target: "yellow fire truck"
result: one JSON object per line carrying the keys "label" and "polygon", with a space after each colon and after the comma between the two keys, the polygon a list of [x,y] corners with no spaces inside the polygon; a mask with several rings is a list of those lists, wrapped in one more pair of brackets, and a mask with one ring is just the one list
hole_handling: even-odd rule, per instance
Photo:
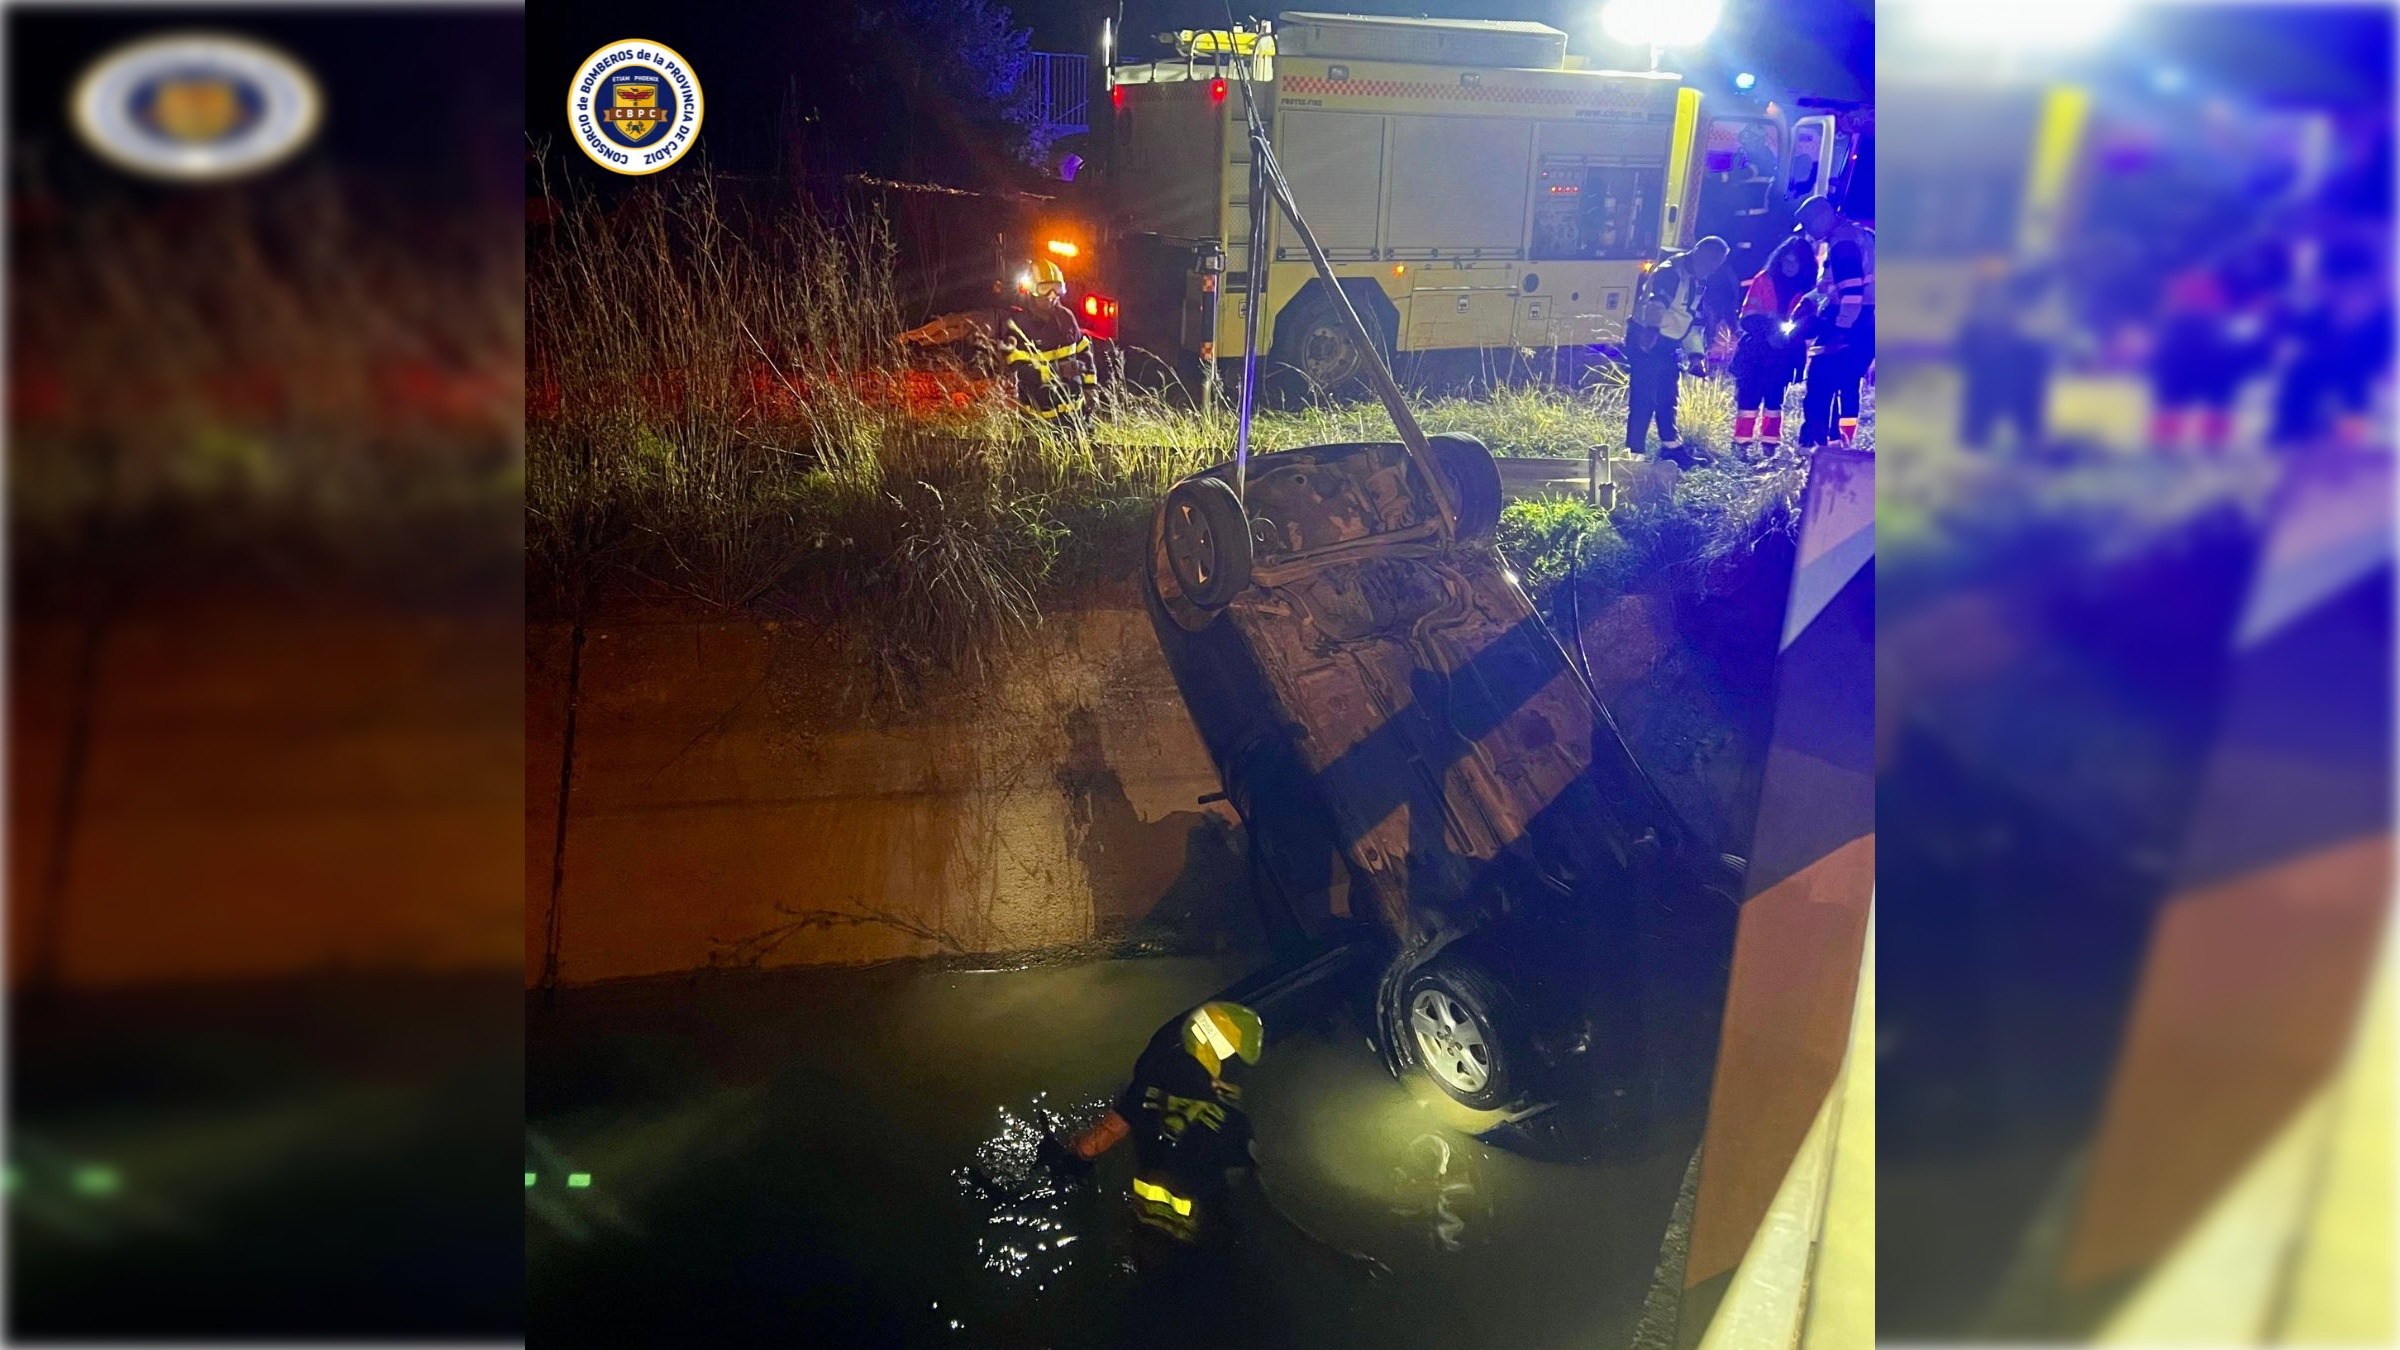
{"label": "yellow fire truck", "polygon": [[[1850,148],[1829,115],[1789,120],[1772,106],[1705,119],[1701,94],[1672,73],[1589,70],[1559,30],[1539,23],[1287,13],[1259,29],[1169,34],[1174,56],[1108,67],[1114,134],[1108,221],[1110,286],[1127,346],[1204,360],[1241,351],[1249,270],[1250,170],[1244,98],[1255,98],[1284,172],[1353,305],[1391,350],[1572,349],[1620,341],[1641,275],[1663,253],[1700,237],[1714,192],[1723,220],[1775,232],[1787,220],[1792,188],[1835,184]],[[1317,388],[1337,389],[1359,376],[1363,359],[1288,223],[1271,214],[1260,340],[1264,361],[1298,370]],[[1742,239],[1763,256],[1765,237]]]}
{"label": "yellow fire truck", "polygon": [[[1973,68],[1950,69],[1917,65],[1878,83],[1878,97],[1910,132],[1893,144],[1897,171],[1887,179],[1879,256],[1878,350],[1916,356],[1946,353],[1957,338],[1981,275],[2010,270],[2049,272],[2072,260],[2117,294],[2079,294],[2072,303],[2080,322],[2099,329],[2144,312],[2142,285],[2197,259],[2153,252],[2146,263],[2126,260],[2175,236],[2189,236],[2176,217],[2231,199],[2241,204],[2233,216],[2263,220],[2307,200],[2323,180],[2334,154],[2335,128],[2321,112],[2247,108]],[[2211,231],[2202,237],[2219,246],[2234,241]]]}

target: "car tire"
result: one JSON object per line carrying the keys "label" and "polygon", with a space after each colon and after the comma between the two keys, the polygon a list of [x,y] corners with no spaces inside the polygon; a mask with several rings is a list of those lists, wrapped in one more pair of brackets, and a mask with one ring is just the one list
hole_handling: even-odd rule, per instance
{"label": "car tire", "polygon": [[1203,611],[1219,611],[1250,584],[1253,559],[1248,518],[1230,486],[1217,477],[1197,477],[1178,484],[1167,495],[1162,523],[1164,549],[1173,575],[1185,598]]}
{"label": "car tire", "polygon": [[1464,433],[1444,433],[1429,437],[1429,446],[1446,479],[1458,506],[1457,537],[1461,539],[1482,539],[1494,534],[1504,505],[1503,489],[1496,461],[1481,439]]}
{"label": "car tire", "polygon": [[1530,1062],[1521,1038],[1523,1015],[1517,1003],[1483,966],[1465,957],[1445,955],[1411,972],[1402,984],[1395,1018],[1406,1056],[1446,1095],[1463,1106],[1479,1111],[1504,1110],[1522,1098]]}

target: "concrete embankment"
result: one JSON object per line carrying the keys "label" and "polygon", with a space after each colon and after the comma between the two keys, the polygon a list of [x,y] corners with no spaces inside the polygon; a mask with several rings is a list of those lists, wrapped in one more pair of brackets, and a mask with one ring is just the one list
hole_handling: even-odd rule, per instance
{"label": "concrete embankment", "polygon": [[[536,985],[554,960],[559,984],[716,968],[855,963],[906,957],[1024,952],[1136,938],[1199,951],[1254,936],[1258,923],[1238,822],[1222,803],[1201,804],[1219,786],[1142,612],[1117,601],[1056,608],[1002,671],[926,691],[905,709],[881,694],[837,633],[766,622],[633,615],[587,626],[578,663],[570,627],[538,624],[528,634],[526,699],[525,974]],[[1733,823],[1753,769],[1714,669],[1678,645],[1674,604],[1641,595],[1593,604],[1583,624],[1596,682],[1663,787],[1705,828]],[[562,850],[557,818],[570,667],[577,683],[575,744]]]}
{"label": "concrete embankment", "polygon": [[560,983],[719,967],[851,963],[912,956],[1022,951],[1135,934],[1146,925],[1203,946],[1246,918],[1247,882],[1230,813],[1198,802],[1218,786],[1143,615],[1129,606],[1053,612],[1001,674],[928,692],[906,709],[882,698],[836,634],[766,622],[625,619],[588,626],[579,665],[574,757],[555,903],[551,895],[572,630],[540,625],[529,632],[526,709],[526,974],[539,983],[553,946]]}
{"label": "concrete embankment", "polygon": [[[11,649],[11,970],[82,986],[281,975],[328,969],[480,969],[518,949],[529,986],[553,961],[562,984],[735,966],[853,963],[950,953],[1015,953],[1131,939],[1202,951],[1254,937],[1258,923],[1239,825],[1223,805],[1200,803],[1219,786],[1141,611],[1113,597],[1054,608],[1004,670],[926,690],[905,708],[884,697],[838,633],[748,620],[626,614],[585,630],[563,851],[556,826],[572,630],[536,623],[516,662],[514,620],[226,605],[19,624]],[[1690,618],[1660,596],[1590,602],[1583,627],[1597,685],[1661,785],[1704,826],[1739,820],[1748,757],[1732,687],[1676,633]]]}

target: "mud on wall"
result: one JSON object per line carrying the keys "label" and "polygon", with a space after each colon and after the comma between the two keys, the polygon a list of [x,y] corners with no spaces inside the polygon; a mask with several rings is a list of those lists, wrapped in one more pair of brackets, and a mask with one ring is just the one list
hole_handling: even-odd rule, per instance
{"label": "mud on wall", "polygon": [[[948,953],[1011,952],[1149,935],[1188,948],[1237,939],[1256,923],[1236,825],[1225,807],[1198,803],[1218,785],[1143,615],[1130,607],[1054,612],[1006,670],[902,711],[879,701],[835,634],[748,620],[624,619],[586,628],[555,944],[560,984],[711,968],[847,963]],[[526,980],[540,984],[551,947],[552,872],[571,630],[554,624],[528,631],[526,696]]]}

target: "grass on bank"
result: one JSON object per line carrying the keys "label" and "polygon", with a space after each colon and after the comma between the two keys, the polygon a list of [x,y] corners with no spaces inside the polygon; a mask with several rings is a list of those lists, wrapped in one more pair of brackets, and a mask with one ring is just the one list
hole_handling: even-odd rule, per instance
{"label": "grass on bank", "polygon": [[[1118,388],[1096,412],[1088,439],[1028,421],[993,383],[938,386],[909,373],[895,339],[905,326],[895,287],[897,243],[878,217],[837,220],[807,209],[754,210],[695,173],[637,188],[612,209],[571,200],[528,256],[527,546],[529,598],[536,614],[583,615],[616,599],[684,602],[724,611],[826,620],[853,640],[890,690],[904,694],[934,669],[978,673],[1065,588],[1131,575],[1154,500],[1181,477],[1231,456],[1235,417],[1167,391]],[[1601,514],[1580,502],[1517,503],[1504,524],[1502,546],[1539,588],[1578,564],[1618,587],[1691,581],[1789,511],[1797,475],[1735,469],[1687,474],[1671,504]],[[1499,454],[1582,458],[1588,446],[1622,440],[1623,388],[1602,381],[1580,390],[1517,384],[1417,404],[1427,430],[1473,432]],[[1379,403],[1260,411],[1252,427],[1256,450],[1394,435]],[[1724,445],[1731,392],[1720,382],[1686,381],[1684,421],[1703,446]]]}
{"label": "grass on bank", "polygon": [[480,578],[516,567],[524,332],[521,246],[509,235],[514,203],[475,199],[429,215],[387,184],[318,167],[195,193],[160,196],[113,181],[51,181],[37,156],[12,168],[10,548],[20,574],[77,594],[98,571],[188,584],[200,559],[313,582],[361,568],[413,589],[445,574]]}

